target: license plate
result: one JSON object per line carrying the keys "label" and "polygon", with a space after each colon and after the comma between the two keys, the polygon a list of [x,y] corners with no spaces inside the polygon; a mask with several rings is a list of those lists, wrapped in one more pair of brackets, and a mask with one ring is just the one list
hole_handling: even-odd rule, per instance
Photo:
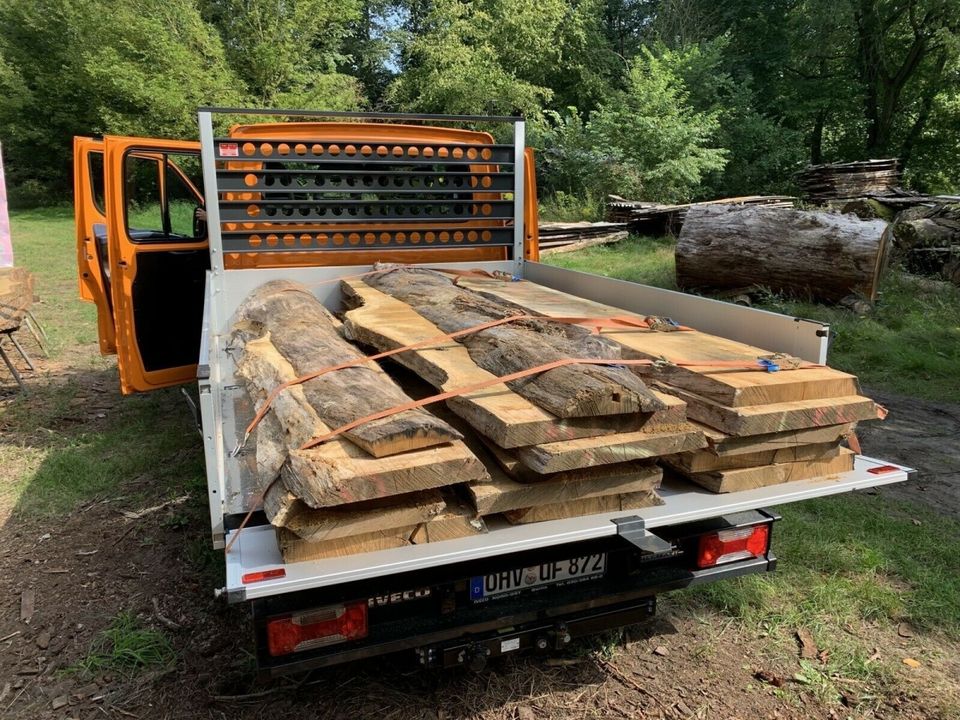
{"label": "license plate", "polygon": [[491,598],[517,594],[523,591],[564,584],[568,584],[602,576],[606,571],[607,554],[603,553],[576,557],[565,560],[509,570],[471,578],[470,585],[470,598],[474,601],[484,601]]}

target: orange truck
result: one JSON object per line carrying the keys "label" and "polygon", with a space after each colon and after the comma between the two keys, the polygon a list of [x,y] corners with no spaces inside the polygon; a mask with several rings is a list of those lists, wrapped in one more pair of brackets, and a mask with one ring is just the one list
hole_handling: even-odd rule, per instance
{"label": "orange truck", "polygon": [[[205,455],[212,544],[225,551],[225,585],[214,592],[230,602],[248,602],[254,617],[256,652],[262,675],[273,676],[382,654],[406,652],[423,667],[481,667],[491,658],[526,649],[560,649],[576,637],[641,621],[654,612],[657,593],[775,569],[770,543],[777,515],[765,507],[906,480],[912,471],[860,456],[854,470],[828,482],[814,480],[717,495],[685,485],[664,485],[662,506],[514,526],[492,523],[485,535],[319,560],[283,563],[274,531],[258,508],[254,472],[236,448],[252,413],[225,349],[233,314],[249,292],[267,281],[284,278],[304,283],[331,309],[339,308],[338,278],[363,273],[377,261],[495,271],[635,312],[670,317],[708,332],[818,362],[825,362],[829,329],[818,323],[538,263],[537,203],[533,153],[525,146],[523,119],[512,118],[200,108],[198,115],[200,142],[118,137],[74,139],[77,252],[81,296],[97,305],[100,351],[117,355],[122,391],[133,394],[196,381]],[[218,135],[231,117],[245,120]],[[480,125],[497,129],[492,133],[461,128]]]}

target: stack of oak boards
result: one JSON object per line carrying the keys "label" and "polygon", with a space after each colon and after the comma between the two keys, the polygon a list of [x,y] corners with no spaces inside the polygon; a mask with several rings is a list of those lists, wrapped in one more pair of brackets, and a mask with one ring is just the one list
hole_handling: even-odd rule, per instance
{"label": "stack of oak boards", "polygon": [[[526,312],[516,304],[474,290],[466,279],[420,269],[394,268],[361,279],[346,279],[340,284],[346,308],[342,328],[347,338],[382,352],[415,345],[392,358],[442,393],[476,387],[446,400],[468,445],[489,464],[490,478],[469,483],[470,499],[482,517],[502,513],[512,523],[524,523],[649,506],[661,503],[656,491],[663,476],[655,458],[706,448],[705,434],[686,420],[686,401],[647,386],[638,375],[623,367],[576,364],[556,368],[503,384],[496,379],[562,358],[622,358],[623,347],[578,325],[542,319],[515,321],[450,339],[446,335]],[[510,284],[493,279],[495,286]]]}
{"label": "stack of oak boards", "polygon": [[[854,453],[840,446],[858,422],[877,418],[882,412],[871,399],[861,396],[856,376],[821,366],[796,365],[790,357],[777,360],[783,367],[779,372],[763,372],[755,362],[772,354],[765,350],[693,330],[664,332],[617,329],[601,331],[601,336],[619,344],[625,357],[670,361],[653,368],[639,369],[652,388],[684,401],[688,418],[706,435],[706,447],[678,452],[662,461],[663,465],[713,492],[728,492],[799,480],[833,476],[853,469]],[[576,297],[528,282],[503,282],[490,278],[471,277],[460,280],[460,285],[545,316],[622,316],[623,310]],[[756,365],[757,369],[709,365],[715,363],[743,362],[745,366]]]}
{"label": "stack of oak boards", "polygon": [[[380,411],[412,401],[374,362],[327,372],[305,382],[288,386],[275,396],[249,442],[255,445],[257,475],[265,513],[276,528],[285,560],[292,561],[351,554],[479,533],[486,529],[474,510],[447,486],[457,483],[486,480],[489,476],[484,465],[465,444],[459,431],[423,409],[412,409],[364,423],[317,446],[301,449],[310,440]],[[236,375],[259,410],[274,390],[295,378],[362,358],[363,354],[340,336],[338,324],[306,287],[285,281],[273,281],[252,292],[238,310],[231,339]]]}

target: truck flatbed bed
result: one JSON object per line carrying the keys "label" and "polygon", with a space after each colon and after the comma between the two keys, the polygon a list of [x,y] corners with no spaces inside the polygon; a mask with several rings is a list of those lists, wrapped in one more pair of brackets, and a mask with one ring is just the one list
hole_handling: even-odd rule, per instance
{"label": "truck flatbed bed", "polygon": [[[489,532],[483,535],[391,549],[344,557],[284,564],[273,527],[263,526],[244,529],[226,557],[227,599],[236,602],[290,592],[327,586],[493,556],[616,535],[619,527],[612,520],[632,516],[641,517],[647,529],[690,522],[765,507],[769,507],[905,481],[914,473],[913,469],[858,455],[855,469],[836,478],[801,481],[718,495],[681,480],[665,480],[660,490],[664,505],[629,511],[621,511],[515,526],[496,518],[488,520]],[[283,577],[244,584],[243,576],[282,568],[286,571]]]}

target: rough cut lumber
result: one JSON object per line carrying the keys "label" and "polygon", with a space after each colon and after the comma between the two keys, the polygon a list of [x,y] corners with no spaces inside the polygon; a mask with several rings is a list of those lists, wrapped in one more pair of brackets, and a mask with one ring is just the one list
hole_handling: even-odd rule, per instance
{"label": "rough cut lumber", "polygon": [[854,430],[854,424],[845,424],[788,431],[748,437],[735,437],[698,423],[693,424],[703,431],[707,439],[709,452],[722,457],[776,450],[807,444],[837,443]]}
{"label": "rough cut lumber", "polygon": [[411,537],[418,526],[409,527],[378,531],[358,536],[329,540],[321,542],[309,542],[282,528],[277,529],[278,544],[285,563],[290,563],[336,557],[345,557],[358,554],[406,546],[412,544]]}
{"label": "rough cut lumber", "polygon": [[855,453],[845,448],[841,448],[839,454],[829,459],[775,464],[758,467],[699,473],[684,473],[680,468],[670,465],[689,479],[709,490],[718,493],[734,492],[790,482],[815,478],[829,479],[838,474],[852,470],[854,466]]}
{"label": "rough cut lumber", "polygon": [[871,399],[860,396],[853,396],[827,399],[807,400],[767,405],[732,408],[721,405],[691,393],[664,384],[660,388],[679,397],[687,403],[688,417],[730,435],[739,436],[752,436],[801,429],[853,423],[878,418],[878,407]]}
{"label": "rough cut lumber", "polygon": [[507,520],[513,524],[522,524],[590,515],[599,513],[619,511],[660,505],[664,503],[655,492],[637,492],[618,495],[611,495],[587,498],[515,510],[504,513]]}
{"label": "rough cut lumber", "polygon": [[[617,414],[576,418],[558,418],[501,383],[494,386],[448,400],[447,405],[474,428],[501,447],[510,448],[560,440],[638,430],[645,425],[672,425],[686,420],[685,405],[676,398],[662,393],[655,393],[665,408],[652,413]],[[341,285],[346,305],[351,308],[344,316],[343,332],[356,342],[384,351],[416,344],[443,334],[440,329],[405,303],[375,289],[359,280],[343,280]],[[441,392],[489,381],[497,377],[476,365],[465,346],[453,341],[445,341],[392,357]]]}
{"label": "rough cut lumber", "polygon": [[419,524],[411,537],[413,544],[422,544],[430,542],[437,542],[480,534],[487,533],[486,523],[478,515],[476,509],[451,495],[448,499],[447,507],[440,514],[426,522]]}
{"label": "rough cut lumber", "polygon": [[[239,310],[235,327],[234,344],[243,353],[244,341],[268,336],[274,347],[291,365],[297,377],[338,364],[362,358],[362,354],[339,335],[330,315],[318,300],[303,286],[279,279],[263,285],[248,296]],[[388,378],[368,366],[357,366],[334,371],[302,384],[304,397],[323,422],[332,427],[339,427],[379,411],[407,403],[411,400]],[[346,433],[346,437],[372,455],[380,457],[450,442],[460,437],[457,432],[423,409],[414,409],[363,424]]]}
{"label": "rough cut lumber", "polygon": [[568,241],[544,242],[542,236],[540,243],[540,257],[563,253],[579,251],[591,247],[616,243],[626,239],[628,235],[627,231],[623,231],[573,241]]}
{"label": "rough cut lumber", "polygon": [[[269,412],[257,429],[257,460],[261,491],[274,481],[283,464],[282,483],[271,484],[266,501],[267,506],[277,508],[271,521],[284,522],[279,508],[289,509],[282,500],[271,496],[288,491],[311,507],[325,507],[437,487],[487,477],[483,465],[460,440],[443,445],[376,459],[341,435],[305,452],[298,449],[306,440],[329,431],[306,398],[303,386],[295,385],[286,389],[275,398]],[[296,377],[293,368],[272,345],[269,338],[259,338],[247,342],[235,369],[258,407],[270,390]]]}
{"label": "rough cut lumber", "polygon": [[273,526],[283,527],[304,540],[315,542],[331,539],[367,534],[385,529],[415,525],[439,516],[447,509],[447,503],[438,490],[431,490],[391,498],[320,509],[312,509],[287,490],[285,494],[285,504],[290,507],[282,516],[283,523],[276,520],[280,513],[271,514],[265,505],[265,511]]}
{"label": "rough cut lumber", "polygon": [[[649,376],[731,407],[771,404],[799,400],[848,396],[859,394],[859,385],[855,376],[828,368],[806,368],[770,373],[757,370],[722,368],[703,366],[690,367],[668,366]],[[605,330],[601,330],[603,337],[616,341],[623,347],[625,357],[656,360],[662,358],[675,362],[688,361],[741,361],[752,364],[758,357],[770,355],[769,351],[697,331],[667,332],[650,332],[635,330]],[[494,279],[462,278],[459,283],[476,291],[520,306],[531,312],[551,316],[582,316],[607,317],[625,314],[624,310],[571,295],[527,281],[503,282]]]}
{"label": "rough cut lumber", "polygon": [[676,274],[678,287],[690,290],[734,290],[761,287],[803,298],[838,301],[853,294],[874,302],[881,274],[887,263],[891,235],[886,222],[879,220],[862,221],[855,216],[785,209],[743,208],[724,206],[699,206],[689,212],[676,247]]}
{"label": "rough cut lumber", "polygon": [[875,193],[886,193],[892,191],[899,183],[902,177],[902,166],[898,158],[887,158],[841,163],[810,165],[799,175],[799,181],[807,200],[820,204],[841,199],[853,198]]}
{"label": "rough cut lumber", "polygon": [[[626,369],[607,366],[575,364],[556,368],[508,383],[509,387],[544,409],[560,417],[570,417],[655,411],[664,407],[636,375]],[[524,320],[469,334],[458,339],[467,349],[476,364],[496,376],[502,376],[565,358],[590,358],[619,359],[621,351],[617,344],[594,335],[587,329],[576,325],[536,320]],[[395,268],[367,277],[367,284],[407,304],[447,334],[518,313],[518,308],[494,301],[454,284],[450,277],[432,271],[412,268]]]}
{"label": "rough cut lumber", "polygon": [[616,442],[611,442],[610,437],[584,438],[519,448],[515,452],[519,460],[527,467],[539,473],[552,473],[607,464],[648,459],[706,447],[705,436],[690,424],[663,432],[640,432],[618,434]]}
{"label": "rough cut lumber", "polygon": [[280,475],[287,489],[309,506],[319,508],[397,495],[474,480],[485,480],[488,476],[485,467],[462,442],[404,453],[383,458],[359,457],[344,457],[332,460],[329,455],[315,449],[292,451]]}
{"label": "rough cut lumber", "polygon": [[477,518],[475,512],[464,504],[451,499],[446,510],[428,521],[413,525],[390,529],[382,529],[355,536],[323,540],[318,542],[305,540],[284,527],[277,530],[278,540],[285,563],[336,557],[343,557],[362,553],[471,536],[486,533],[486,526],[481,518]]}
{"label": "rough cut lumber", "polygon": [[755,467],[781,463],[827,459],[839,455],[840,447],[837,442],[829,442],[794,446],[737,455],[717,456],[706,450],[680,454],[666,458],[667,462],[687,473],[707,472]]}
{"label": "rough cut lumber", "polygon": [[643,463],[622,463],[587,470],[558,473],[553,475],[539,476],[541,480],[537,482],[522,482],[508,476],[507,472],[494,469],[490,471],[491,481],[471,483],[465,487],[481,516],[524,508],[574,501],[598,496],[653,492],[659,487],[662,477],[662,470],[655,465]]}

